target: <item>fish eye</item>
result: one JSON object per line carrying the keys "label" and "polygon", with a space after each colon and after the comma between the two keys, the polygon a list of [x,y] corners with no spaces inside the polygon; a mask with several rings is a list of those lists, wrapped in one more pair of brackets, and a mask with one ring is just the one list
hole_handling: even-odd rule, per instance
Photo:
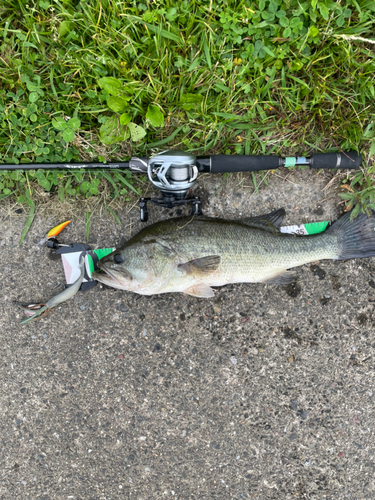
{"label": "fish eye", "polygon": [[114,257],[114,261],[119,264],[121,264],[124,260],[122,256],[120,255],[122,254],[116,254]]}

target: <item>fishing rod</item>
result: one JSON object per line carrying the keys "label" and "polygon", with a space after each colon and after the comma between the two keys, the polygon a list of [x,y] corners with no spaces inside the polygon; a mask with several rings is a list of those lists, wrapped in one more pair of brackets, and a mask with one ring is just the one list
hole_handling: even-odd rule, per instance
{"label": "fishing rod", "polygon": [[95,162],[36,164],[0,164],[0,170],[35,170],[39,169],[48,170],[80,170],[113,169],[117,170],[128,169],[132,172],[147,174],[150,181],[162,194],[162,198],[141,198],[139,202],[141,222],[146,222],[148,218],[147,202],[150,202],[160,207],[171,208],[191,203],[191,215],[202,215],[201,203],[198,197],[187,198],[188,191],[195,185],[199,173],[219,173],[248,172],[274,170],[280,167],[292,167],[298,165],[303,165],[318,169],[357,169],[361,163],[361,155],[355,151],[335,153],[323,153],[315,154],[310,157],[282,157],[267,155],[216,155],[200,157],[178,150],[169,150],[157,154],[149,158],[132,157],[128,162],[121,162],[105,163]]}

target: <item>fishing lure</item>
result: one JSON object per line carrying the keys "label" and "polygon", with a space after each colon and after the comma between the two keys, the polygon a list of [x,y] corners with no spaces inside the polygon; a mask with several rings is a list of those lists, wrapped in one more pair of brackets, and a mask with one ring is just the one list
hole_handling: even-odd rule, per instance
{"label": "fishing lure", "polygon": [[54,238],[70,223],[71,223],[71,220],[67,220],[69,221],[66,221],[53,227],[53,228],[49,230],[45,238],[42,239],[38,244],[38,245],[42,245],[47,241]]}
{"label": "fishing lure", "polygon": [[85,259],[83,255],[80,257],[79,266],[80,274],[78,278],[72,285],[65,289],[57,295],[53,297],[46,303],[24,305],[18,304],[19,308],[23,310],[26,315],[30,317],[25,320],[20,323],[25,324],[37,320],[48,315],[51,310],[58,305],[70,299],[77,293],[81,286],[84,277],[85,269]]}

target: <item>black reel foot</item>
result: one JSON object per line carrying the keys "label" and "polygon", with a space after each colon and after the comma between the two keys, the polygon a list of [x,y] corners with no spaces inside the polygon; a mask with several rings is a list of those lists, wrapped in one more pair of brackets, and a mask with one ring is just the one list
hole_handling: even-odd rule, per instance
{"label": "black reel foot", "polygon": [[147,202],[151,199],[141,198],[139,202],[140,212],[140,218],[141,222],[146,222],[148,221],[148,217]]}
{"label": "black reel foot", "polygon": [[160,207],[165,208],[173,208],[179,206],[185,205],[191,203],[190,215],[202,215],[202,206],[201,202],[198,197],[191,199],[175,199],[174,197],[168,196],[169,197],[157,198],[141,198],[139,202],[140,214],[140,218],[141,222],[148,222],[148,216],[147,203],[150,202]]}
{"label": "black reel foot", "polygon": [[191,200],[191,204],[190,215],[194,215],[199,216],[203,215],[202,210],[202,206],[201,202],[197,196],[196,198],[195,198]]}

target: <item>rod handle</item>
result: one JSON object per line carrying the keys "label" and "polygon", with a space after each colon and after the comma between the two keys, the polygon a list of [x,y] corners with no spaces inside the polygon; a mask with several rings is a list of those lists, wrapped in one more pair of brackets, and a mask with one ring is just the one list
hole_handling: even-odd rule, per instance
{"label": "rod handle", "polygon": [[211,157],[211,165],[210,172],[213,173],[238,172],[257,171],[277,169],[281,166],[279,157],[268,155],[215,155]]}
{"label": "rod handle", "polygon": [[329,153],[315,154],[311,156],[310,161],[310,167],[318,169],[357,169],[360,165],[362,160],[361,155],[357,152],[352,150],[344,153]]}

